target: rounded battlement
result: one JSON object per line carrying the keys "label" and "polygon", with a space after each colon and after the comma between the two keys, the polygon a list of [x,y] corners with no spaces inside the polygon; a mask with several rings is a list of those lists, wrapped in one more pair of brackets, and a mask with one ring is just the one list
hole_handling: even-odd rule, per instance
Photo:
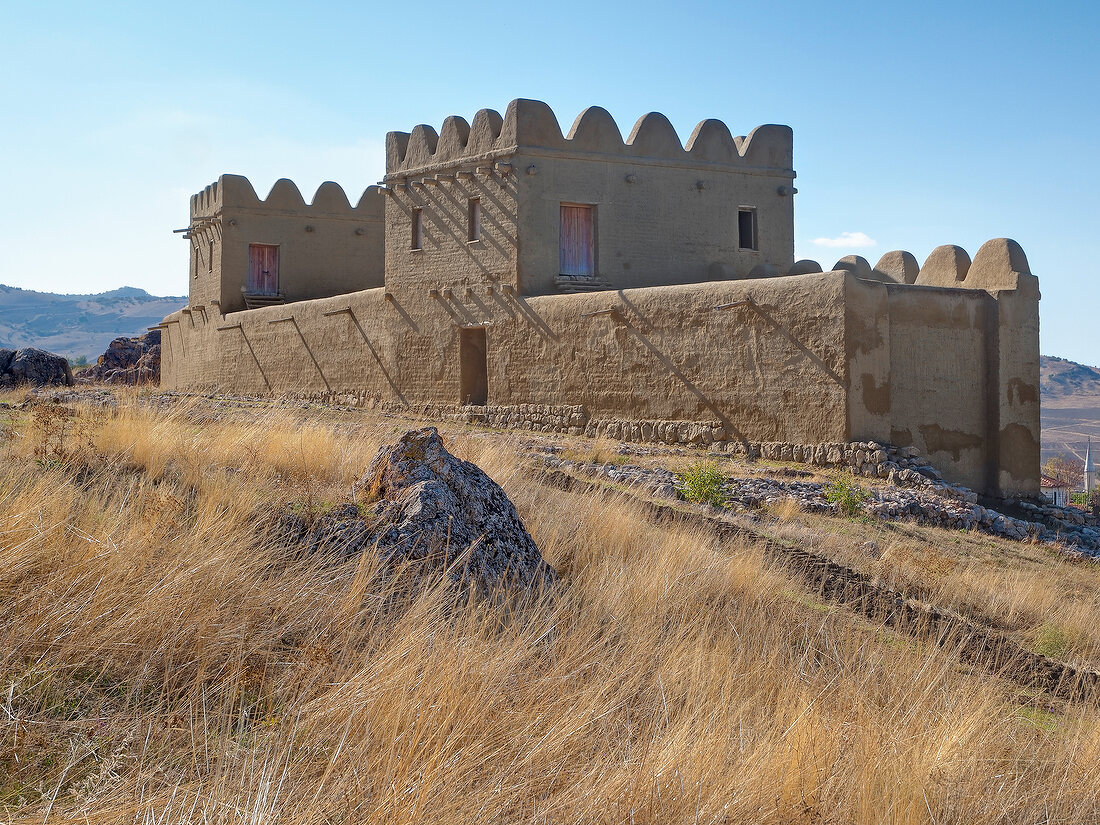
{"label": "rounded battlement", "polygon": [[295,183],[287,178],[280,179],[274,183],[266,198],[259,198],[251,182],[244,176],[227,174],[219,177],[217,181],[191,197],[190,210],[192,219],[213,217],[227,208],[277,212],[290,212],[307,215],[381,216],[384,201],[380,196],[380,188],[374,185],[367,187],[353,207],[341,185],[331,181],[322,182],[308,204]]}
{"label": "rounded battlement", "polygon": [[494,154],[505,154],[524,148],[558,151],[564,154],[596,154],[627,158],[673,160],[687,163],[775,169],[790,175],[793,161],[793,134],[789,126],[760,125],[745,136],[733,136],[723,122],[709,118],[696,125],[685,147],[668,118],[654,111],[640,117],[624,141],[622,131],[609,112],[595,105],[579,114],[568,133],[564,135],[558,120],[548,105],[538,100],[515,99],[509,104],[503,117],[487,108],[476,113],[471,126],[460,116],[447,117],[438,133],[430,125],[418,124],[409,132],[387,133],[387,174],[419,171],[451,165]]}

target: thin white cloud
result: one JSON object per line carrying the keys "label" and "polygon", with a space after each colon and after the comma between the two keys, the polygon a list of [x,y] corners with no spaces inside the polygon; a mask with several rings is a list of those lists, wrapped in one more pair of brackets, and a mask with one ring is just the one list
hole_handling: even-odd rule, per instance
{"label": "thin white cloud", "polygon": [[862,248],[875,246],[878,243],[863,232],[842,232],[839,236],[832,238],[824,237],[813,239],[812,242],[814,245],[831,248]]}

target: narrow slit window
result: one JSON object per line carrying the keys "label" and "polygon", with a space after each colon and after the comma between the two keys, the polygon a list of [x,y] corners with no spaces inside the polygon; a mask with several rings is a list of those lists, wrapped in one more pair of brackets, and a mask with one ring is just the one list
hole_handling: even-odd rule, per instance
{"label": "narrow slit window", "polygon": [[481,203],[479,198],[475,198],[468,201],[468,241],[473,242],[480,241],[481,237]]}
{"label": "narrow slit window", "polygon": [[214,247],[214,243],[212,240],[209,244],[208,254],[209,252],[208,263],[208,271],[213,271]]}
{"label": "narrow slit window", "polygon": [[741,208],[738,212],[738,224],[739,248],[743,249],[754,250],[758,250],[756,212],[755,208]]}
{"label": "narrow slit window", "polygon": [[412,210],[411,237],[411,250],[417,250],[422,249],[423,232],[422,229],[422,209],[418,208]]}

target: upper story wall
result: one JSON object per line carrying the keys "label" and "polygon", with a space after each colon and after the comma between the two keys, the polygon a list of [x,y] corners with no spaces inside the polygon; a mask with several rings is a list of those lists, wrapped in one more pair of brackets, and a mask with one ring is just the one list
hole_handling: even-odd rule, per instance
{"label": "upper story wall", "polygon": [[369,187],[353,207],[341,187],[333,182],[323,182],[308,205],[293,182],[283,178],[275,183],[266,199],[261,200],[246,177],[226,175],[191,198],[191,227],[187,235],[191,241],[190,304],[219,303],[223,313],[244,309],[243,290],[248,287],[250,244],[278,246],[277,289],[289,301],[326,297],[384,284],[384,201],[377,187]]}
{"label": "upper story wall", "polygon": [[[516,181],[513,175],[501,174],[490,167],[479,166],[420,178],[406,184],[389,184],[386,190],[385,219],[385,285],[397,301],[438,299],[446,290],[455,291],[515,288],[519,237],[516,219]],[[477,208],[477,216],[473,217],[470,210]]]}
{"label": "upper story wall", "polygon": [[[734,137],[720,120],[700,122],[684,146],[666,117],[653,112],[640,118],[625,140],[610,114],[595,106],[582,113],[566,136],[548,106],[535,100],[514,100],[504,115],[481,109],[470,123],[459,117],[448,117],[439,132],[427,125],[387,134],[387,285],[396,289],[429,289],[475,283],[486,278],[511,284],[524,294],[550,293],[558,289],[561,204],[591,206],[594,240],[595,281],[606,289],[719,280],[788,271],[793,263],[793,207],[792,132],[787,126],[760,126],[747,136]],[[468,243],[469,200],[481,197],[481,223],[495,232],[495,247],[470,248]],[[410,255],[413,210],[422,209],[423,253]],[[752,213],[750,241],[738,230],[741,210]]]}

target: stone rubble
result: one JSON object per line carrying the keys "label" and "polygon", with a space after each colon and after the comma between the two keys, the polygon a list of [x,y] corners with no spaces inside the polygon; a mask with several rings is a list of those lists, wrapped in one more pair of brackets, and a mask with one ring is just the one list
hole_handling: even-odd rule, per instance
{"label": "stone rubble", "polygon": [[[976,493],[965,488],[932,480],[922,474],[924,481],[915,487],[898,486],[897,482],[911,480],[896,473],[884,483],[871,485],[868,498],[859,506],[867,516],[890,520],[908,520],[920,524],[960,530],[974,530],[1013,540],[1031,540],[1069,547],[1068,554],[1100,557],[1100,530],[1066,520],[1054,525],[1044,518],[1021,519],[978,504]],[[749,511],[793,499],[800,509],[813,513],[838,514],[838,505],[826,500],[827,484],[819,481],[791,480],[770,477],[763,474],[788,476],[787,468],[746,468],[747,477],[729,477],[724,484],[728,510]],[[629,464],[600,464],[560,458],[560,451],[547,453],[541,445],[528,445],[527,455],[548,468],[560,468],[633,488],[656,498],[671,499],[679,497],[682,486],[680,478],[669,470],[647,468]],[[1031,503],[1023,508],[1040,516],[1044,507]]]}

